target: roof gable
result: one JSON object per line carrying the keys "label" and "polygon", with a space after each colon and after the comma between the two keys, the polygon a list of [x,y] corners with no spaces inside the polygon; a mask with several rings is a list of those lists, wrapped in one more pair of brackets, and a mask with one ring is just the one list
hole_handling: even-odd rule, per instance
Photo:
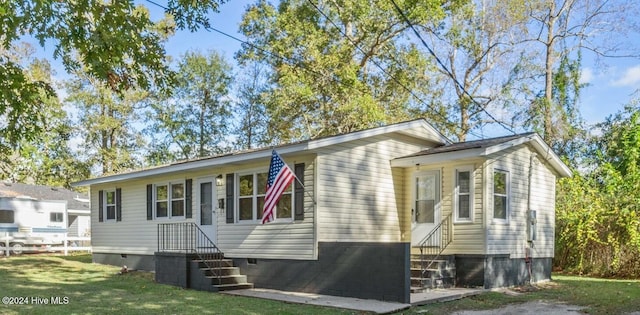
{"label": "roof gable", "polygon": [[466,158],[485,157],[500,152],[509,148],[527,143],[531,145],[553,168],[561,177],[571,177],[571,171],[542,139],[537,133],[525,133],[522,134],[479,140],[447,144],[437,147],[428,149],[403,157],[392,160],[392,166],[407,167],[422,163],[435,163]]}

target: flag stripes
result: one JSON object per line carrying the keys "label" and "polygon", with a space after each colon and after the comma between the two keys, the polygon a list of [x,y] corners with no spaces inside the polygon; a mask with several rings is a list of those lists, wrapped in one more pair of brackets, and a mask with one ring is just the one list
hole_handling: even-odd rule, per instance
{"label": "flag stripes", "polygon": [[295,178],[293,171],[287,166],[275,150],[273,150],[268,174],[267,185],[267,189],[265,197],[265,202],[263,212],[262,224],[273,221],[275,218],[273,213],[276,206],[281,197],[284,192]]}

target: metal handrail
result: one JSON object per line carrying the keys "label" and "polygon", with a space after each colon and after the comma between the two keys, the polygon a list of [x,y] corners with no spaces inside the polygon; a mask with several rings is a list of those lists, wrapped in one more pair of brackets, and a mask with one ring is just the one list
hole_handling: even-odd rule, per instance
{"label": "metal handrail", "polygon": [[178,223],[162,223],[158,224],[157,230],[158,252],[182,252],[195,254],[205,265],[216,278],[220,279],[222,275],[222,271],[218,268],[223,267],[222,262],[224,255],[211,239],[202,231],[198,225],[192,222],[182,222]]}
{"label": "metal handrail", "polygon": [[[421,277],[423,277],[426,272],[437,259],[444,250],[451,242],[453,238],[452,232],[453,228],[452,223],[452,214],[450,213],[424,238],[420,241],[420,253]],[[426,263],[425,255],[435,256]]]}

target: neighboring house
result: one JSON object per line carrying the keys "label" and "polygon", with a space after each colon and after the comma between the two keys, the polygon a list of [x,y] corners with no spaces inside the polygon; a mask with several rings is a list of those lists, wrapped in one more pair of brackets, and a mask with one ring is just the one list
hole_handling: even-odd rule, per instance
{"label": "neighboring house", "polygon": [[[261,207],[272,148],[228,154],[81,181],[74,185],[91,187],[93,258],[95,262],[119,265],[125,261],[129,268],[155,270],[157,281],[207,289],[193,274],[194,267],[200,267],[204,274],[217,276],[219,283],[212,290],[223,290],[224,278],[216,268],[188,262],[191,254],[211,248],[219,249],[245,276],[233,275],[258,287],[404,302],[409,302],[411,290],[450,285],[492,288],[550,279],[554,245],[555,178],[570,176],[570,171],[537,134],[532,133],[453,144],[424,120],[415,120],[346,134],[279,146],[275,148],[304,184],[304,188],[297,183],[284,194],[276,210],[276,222],[260,225]],[[193,229],[201,230],[213,244],[202,247],[190,234]],[[185,254],[177,253],[177,249],[187,249]]]}
{"label": "neighboring house", "polygon": [[4,237],[8,232],[11,245],[15,253],[20,253],[23,246],[54,245],[62,245],[66,237],[81,237],[90,236],[90,210],[88,196],[67,189],[45,186],[6,182],[2,181],[0,185],[0,237]]}

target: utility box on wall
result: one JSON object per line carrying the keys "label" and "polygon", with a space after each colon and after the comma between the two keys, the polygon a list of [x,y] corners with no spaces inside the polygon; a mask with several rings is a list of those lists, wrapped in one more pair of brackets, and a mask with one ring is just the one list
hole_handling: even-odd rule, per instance
{"label": "utility box on wall", "polygon": [[536,240],[537,232],[537,224],[536,211],[534,210],[529,210],[528,212],[527,227],[527,241],[531,242]]}

